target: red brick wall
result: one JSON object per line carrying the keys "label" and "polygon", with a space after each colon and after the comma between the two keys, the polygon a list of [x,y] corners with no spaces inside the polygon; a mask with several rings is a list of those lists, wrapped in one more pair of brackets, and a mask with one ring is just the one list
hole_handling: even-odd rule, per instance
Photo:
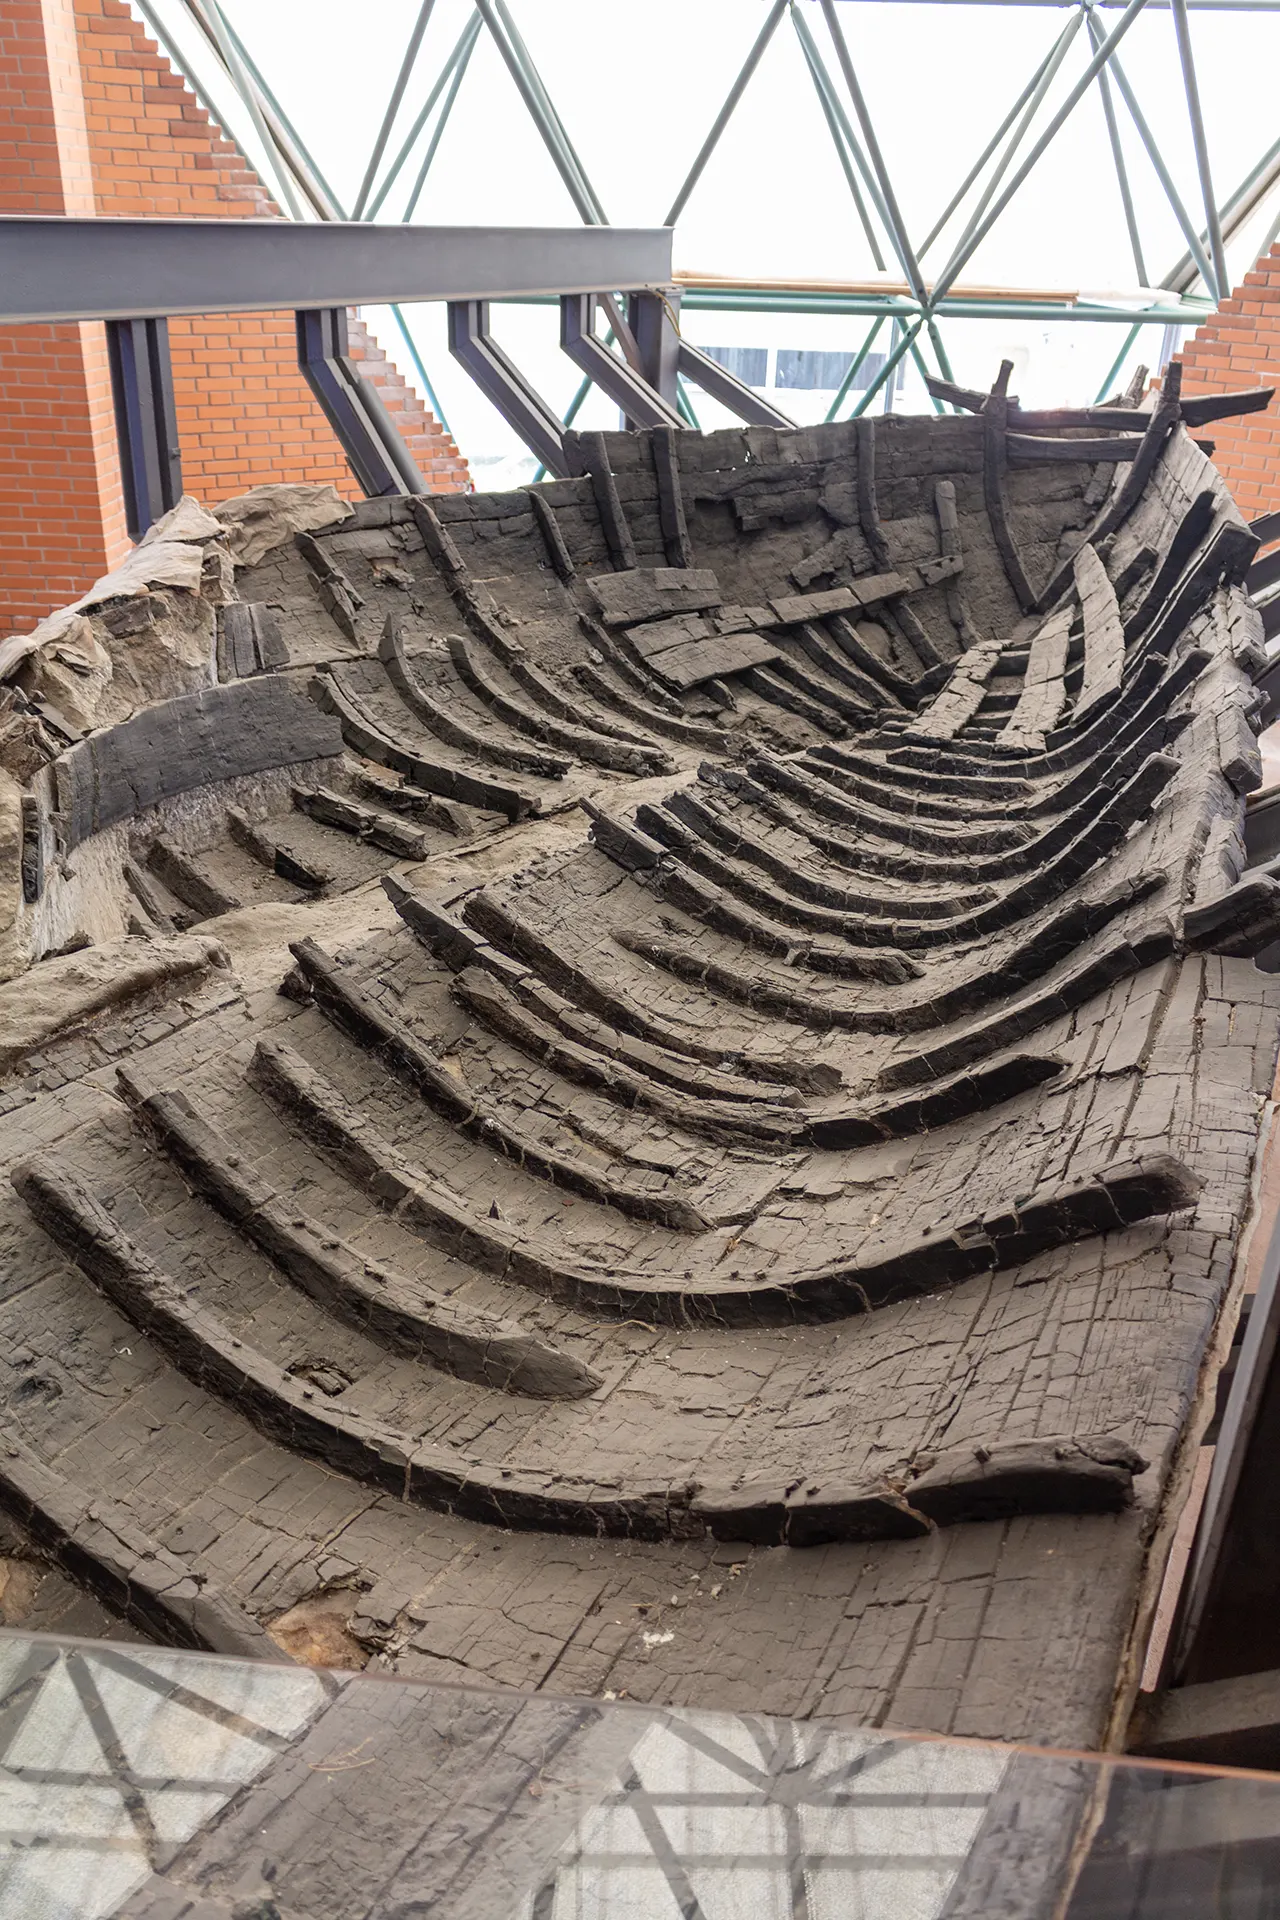
{"label": "red brick wall", "polygon": [[[270,217],[279,212],[255,174],[159,53],[122,0],[0,0],[0,205],[7,211],[133,216]],[[0,633],[20,631],[88,586],[127,550],[103,328],[86,326],[0,329]],[[347,498],[361,491],[297,366],[292,312],[177,318],[169,326],[185,489],[210,503],[271,479],[335,484]],[[470,484],[459,451],[357,320],[351,321],[352,346],[391,409],[432,491],[456,490]]]}
{"label": "red brick wall", "polygon": [[[52,607],[73,596],[119,559],[128,546],[119,488],[103,328],[73,324],[0,330],[0,633],[28,627]],[[86,132],[78,85],[72,0],[5,0],[0,10],[0,208],[7,212],[86,214],[94,211]]]}
{"label": "red brick wall", "polygon": [[[1241,390],[1266,384],[1280,386],[1280,248],[1279,244],[1259,259],[1244,281],[1187,343],[1179,357],[1183,365],[1183,391],[1190,394]],[[1231,488],[1241,512],[1248,519],[1280,508],[1280,404],[1274,401],[1265,412],[1217,422],[1207,431],[1216,443],[1215,461]]]}

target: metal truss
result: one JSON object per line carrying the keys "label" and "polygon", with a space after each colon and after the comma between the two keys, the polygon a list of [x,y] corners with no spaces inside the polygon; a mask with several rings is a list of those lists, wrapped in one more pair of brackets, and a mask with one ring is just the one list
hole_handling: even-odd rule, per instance
{"label": "metal truss", "polygon": [[[827,416],[839,417],[872,346],[890,324],[889,348],[850,411],[863,414],[882,392],[888,404],[898,367],[909,358],[923,376],[951,377],[945,329],[953,319],[1016,319],[1099,323],[1125,329],[1123,343],[1097,397],[1110,391],[1145,325],[1174,330],[1199,325],[1229,290],[1226,247],[1280,184],[1280,138],[1270,145],[1244,180],[1221,198],[1205,129],[1195,63],[1190,13],[1280,11],[1280,0],[946,0],[974,7],[1051,6],[1062,18],[1041,60],[995,125],[982,151],[922,239],[910,231],[875,129],[887,106],[868,97],[856,61],[858,8],[878,0],[761,0],[753,37],[712,115],[663,224],[677,224],[729,124],[783,31],[795,34],[875,271],[902,275],[900,281],[798,287],[686,280],[679,287],[686,310],[864,313],[871,324]],[[474,10],[426,85],[435,0],[422,0],[353,207],[344,208],[218,0],[132,0],[177,66],[199,87],[169,20],[179,14],[216,66],[218,91],[234,92],[267,157],[280,203],[296,220],[376,220],[399,210],[411,221],[481,34],[490,36],[582,222],[605,227],[609,218],[506,0],[473,0]],[[1107,133],[1100,157],[1109,162],[1133,257],[1134,289],[1111,303],[965,286],[961,278],[982,243],[1016,202],[1024,209],[1043,157],[1086,96],[1097,90]],[[562,343],[586,375],[560,427],[571,424],[593,383],[616,399],[628,420],[695,422],[687,384],[695,384],[746,419],[779,421],[784,417],[681,340],[675,350],[676,374],[653,389],[624,307],[625,287],[563,317]],[[1121,56],[1122,44],[1142,12],[1171,14],[1198,192],[1194,209],[1180,195]],[[451,348],[545,463],[555,416],[493,345],[474,314],[451,320]],[[1153,284],[1125,153],[1124,128],[1143,150],[1186,245],[1182,256]],[[429,402],[443,421],[439,402],[400,308],[392,309]],[[672,297],[666,320],[679,339],[679,302]],[[213,115],[222,120],[218,101],[200,88]],[[422,102],[401,134],[406,114],[419,96]],[[1280,210],[1265,244],[1280,230]]]}

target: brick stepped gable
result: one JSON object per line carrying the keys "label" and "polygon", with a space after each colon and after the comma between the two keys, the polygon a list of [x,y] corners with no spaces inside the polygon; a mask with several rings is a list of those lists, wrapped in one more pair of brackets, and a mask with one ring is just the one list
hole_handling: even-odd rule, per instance
{"label": "brick stepped gable", "polygon": [[[1126,502],[1128,459],[1007,469],[993,520],[989,432],[980,419],[888,420],[785,434],[582,436],[578,477],[516,494],[373,503],[241,570],[221,654],[238,679],[202,699],[212,755],[222,708],[294,700],[275,772],[254,773],[251,745],[191,766],[134,823],[134,858],[159,913],[217,923],[218,895],[304,903],[283,996],[233,984],[170,1037],[128,1031],[59,1092],[56,1048],[2,1137],[15,1186],[0,1231],[23,1288],[5,1307],[7,1394],[29,1459],[91,1495],[100,1461],[140,1538],[175,1549],[226,1615],[266,1621],[323,1585],[350,1588],[352,1629],[404,1670],[701,1702],[867,1713],[902,1723],[1087,1744],[1101,1734],[1152,1529],[1245,1214],[1260,1095],[1272,1084],[1280,1001],[1247,956],[1276,935],[1276,883],[1240,880],[1242,796],[1256,783],[1254,617],[1236,582],[1253,546],[1204,455],[1171,420]],[[135,737],[93,736],[54,769],[63,811],[126,786]],[[78,883],[48,865],[48,910]]]}
{"label": "brick stepped gable", "polygon": [[[233,141],[225,137],[122,0],[13,0],[0,17],[0,78],[12,81],[0,113],[20,160],[5,167],[0,206],[7,213],[221,218],[278,216],[280,211]],[[0,634],[20,631],[87,588],[128,551],[103,331],[99,325],[65,325],[0,329],[0,379],[10,400],[0,438],[0,475],[9,492],[0,543]],[[293,481],[335,484],[346,498],[360,493],[337,441],[297,367],[294,318],[291,312],[177,317],[170,322],[171,358],[186,490],[210,502],[287,475]],[[470,478],[457,447],[358,320],[352,320],[351,347],[399,420],[430,490],[465,489]]]}
{"label": "brick stepped gable", "polygon": [[[1277,291],[1280,287],[1280,246],[1279,242],[1260,256],[1243,280],[1188,339],[1177,357],[1186,393],[1212,395],[1241,388],[1272,377],[1280,347],[1280,318],[1277,314]],[[1280,510],[1280,485],[1277,481],[1277,451],[1280,446],[1280,424],[1272,408],[1262,415],[1225,420],[1215,430],[1215,461],[1247,520]]]}

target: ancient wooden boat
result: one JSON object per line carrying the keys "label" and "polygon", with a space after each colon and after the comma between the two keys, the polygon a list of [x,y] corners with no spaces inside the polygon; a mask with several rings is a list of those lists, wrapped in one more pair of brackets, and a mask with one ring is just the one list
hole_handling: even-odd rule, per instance
{"label": "ancient wooden boat", "polygon": [[7,718],[24,759],[6,847],[3,1152],[0,1496],[13,1524],[103,1604],[161,1639],[273,1653],[323,1595],[346,1594],[350,1643],[406,1673],[1087,1745],[1101,1741],[1144,1639],[1246,1221],[1258,1129],[1276,1065],[1280,992],[1252,957],[1280,937],[1280,882],[1245,869],[1244,799],[1259,783],[1261,626],[1242,583],[1257,546],[1191,429],[1255,396],[1180,404],[1174,378],[1151,406],[1031,416],[997,392],[946,418],[879,417],[797,431],[586,433],[572,440],[578,476],[506,494],[367,500],[328,524],[247,539],[244,519],[184,515],[153,543],[188,557],[79,609],[83,645],[170,664],[113,724],[75,725],[33,650]]}

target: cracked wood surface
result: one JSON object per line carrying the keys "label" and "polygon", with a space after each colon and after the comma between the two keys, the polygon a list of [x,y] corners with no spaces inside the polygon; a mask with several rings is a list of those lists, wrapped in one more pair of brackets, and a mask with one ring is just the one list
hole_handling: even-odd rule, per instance
{"label": "cracked wood surface", "polygon": [[[43,806],[45,912],[150,912],[149,935],[208,919],[233,967],[184,1010],[161,992],[46,1044],[0,1087],[0,1162],[20,1186],[0,1200],[0,1374],[32,1536],[96,1593],[120,1596],[122,1551],[257,1632],[314,1594],[351,1592],[350,1634],[398,1672],[1088,1745],[1105,1726],[1156,1518],[1230,1272],[1280,1031],[1280,993],[1248,956],[1277,935],[1280,890],[1241,885],[1243,795],[1258,781],[1243,532],[1207,459],[1167,413],[1146,437],[1139,487],[1087,445],[1032,468],[1003,459],[999,405],[981,419],[895,419],[795,431],[581,435],[579,476],[515,494],[371,502],[243,570],[222,656],[248,713],[260,687],[292,727],[274,770],[240,772],[223,749],[186,771],[198,804],[144,766],[124,842],[88,832],[86,878],[58,868],[51,795],[93,827],[92,767],[123,781],[148,748],[144,714],[60,761]],[[157,1634],[179,1617],[153,1600],[133,1610]],[[1056,581],[1056,599],[1031,615],[1027,579]],[[88,1503],[113,1501],[109,1544]]]}

